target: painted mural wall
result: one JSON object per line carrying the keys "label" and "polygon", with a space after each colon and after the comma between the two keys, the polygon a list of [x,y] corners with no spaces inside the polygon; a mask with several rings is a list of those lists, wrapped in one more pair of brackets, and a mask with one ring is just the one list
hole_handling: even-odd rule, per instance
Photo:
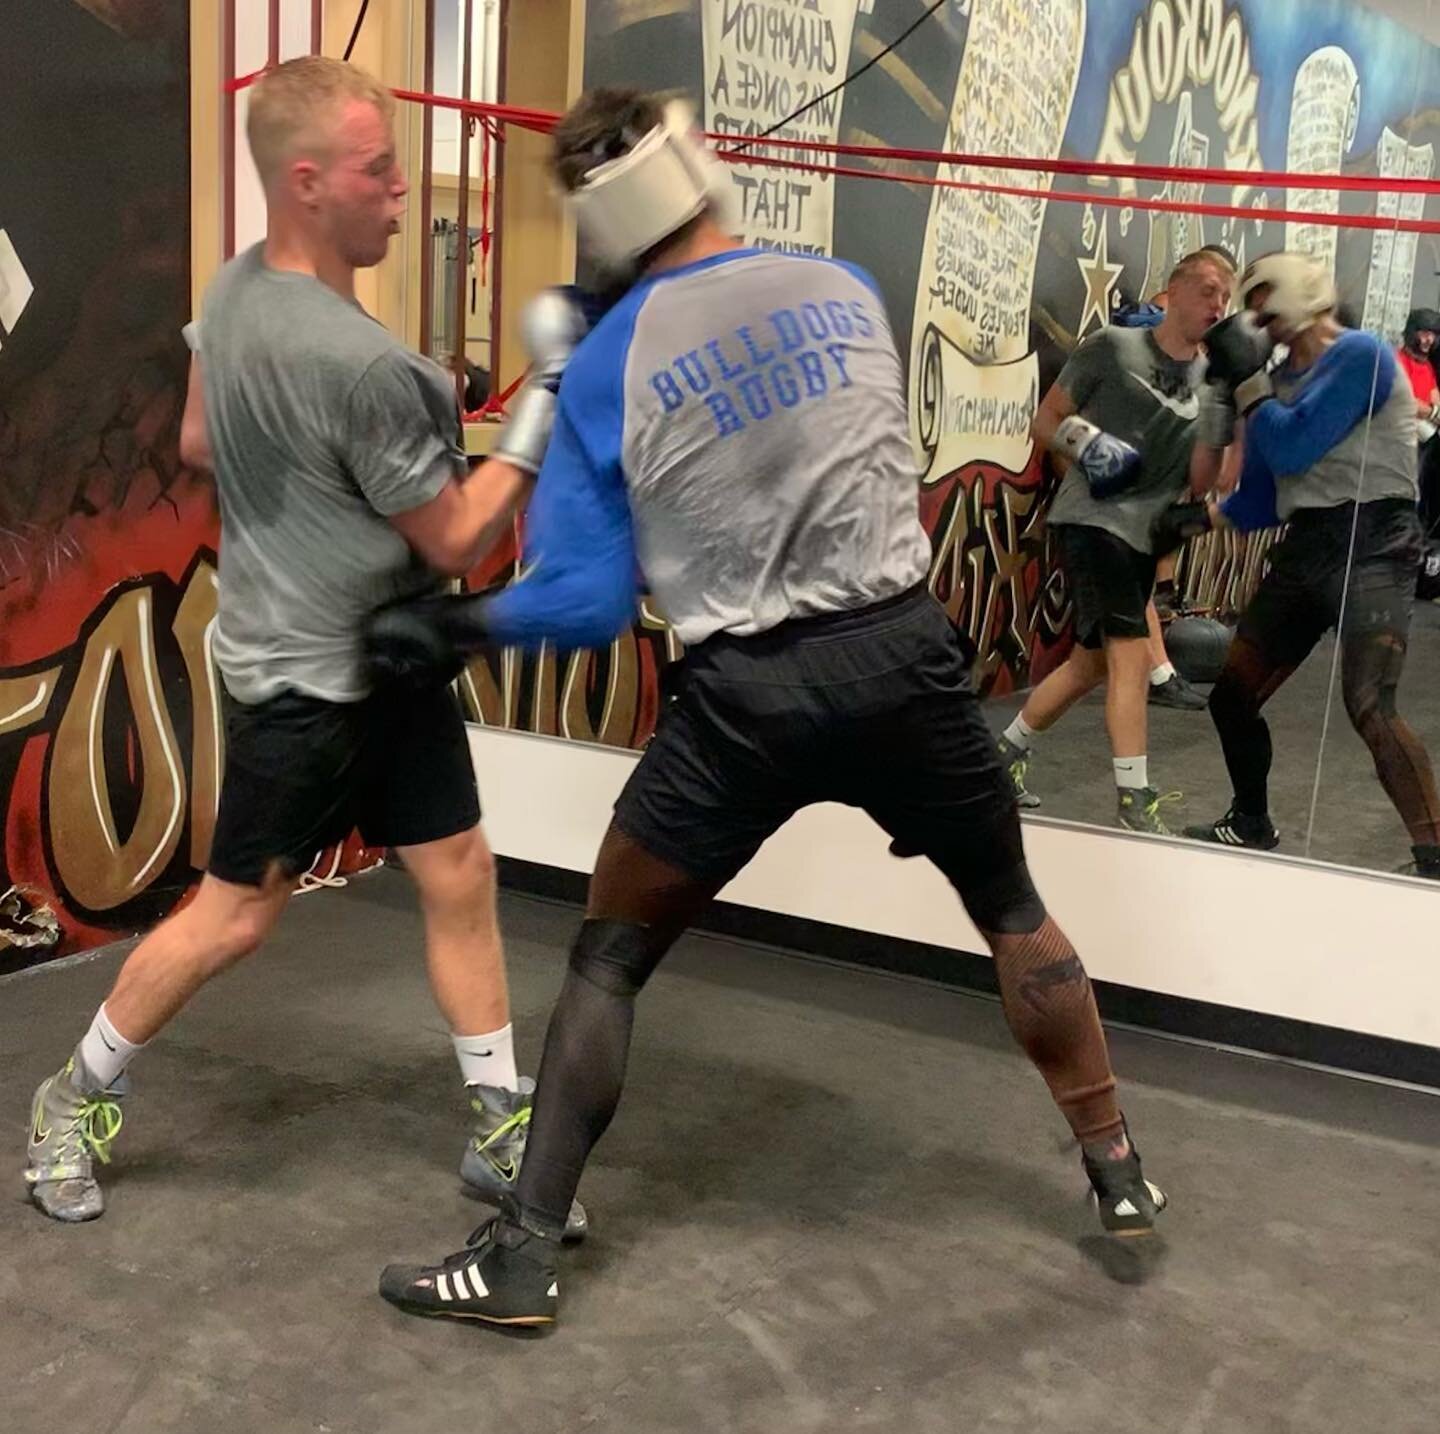
{"label": "painted mural wall", "polygon": [[[1237,0],[953,0],[890,60],[783,131],[790,138],[1102,160],[1218,165],[1240,173],[1222,187],[1095,184],[1088,203],[935,189],[936,166],[915,163],[905,184],[736,167],[732,176],[751,243],[854,258],[882,283],[905,360],[925,522],[935,542],[934,588],[974,637],[986,686],[1003,692],[1042,673],[1067,650],[1068,601],[1043,533],[1050,481],[1025,437],[1036,403],[1076,340],[1106,321],[1117,302],[1153,292],[1172,259],[1203,242],[1225,242],[1244,258],[1289,242],[1328,255],[1357,322],[1393,334],[1411,303],[1435,303],[1436,241],[1306,224],[1310,211],[1394,214],[1393,198],[1325,190],[1325,173],[1432,174],[1440,119],[1436,53],[1396,26],[1338,0],[1289,7]],[[178,330],[189,317],[188,8],[187,0],[58,0],[5,12],[0,167],[0,972],[145,929],[191,891],[208,849],[224,752],[211,647],[218,529],[211,483],[181,466],[176,449],[188,359]],[[919,0],[590,0],[586,78],[688,91],[712,129],[742,135],[766,128],[876,54],[923,10]],[[488,724],[637,748],[654,728],[664,671],[680,652],[660,613],[646,606],[635,628],[601,653],[486,654],[463,679],[470,714]],[[1221,594],[1255,579],[1264,542],[1207,551],[1189,579]],[[1149,212],[1124,201],[1154,198],[1227,204],[1244,212],[1222,220]],[[1316,173],[1315,189],[1285,194],[1249,185],[1243,174],[1263,167]],[[514,555],[497,554],[471,586],[510,580]],[[1013,172],[969,170],[963,176],[1015,185]],[[1302,216],[1289,223],[1266,218],[1283,204]]]}
{"label": "painted mural wall", "polygon": [[[1058,182],[1081,200],[935,187],[933,177],[1048,191],[1049,174],[904,161],[885,164],[913,182],[825,176],[742,163],[731,167],[747,242],[795,252],[831,253],[864,264],[881,283],[907,369],[912,434],[922,477],[922,514],[934,544],[932,587],[974,639],[985,689],[999,694],[1039,678],[1068,651],[1069,602],[1043,523],[1054,481],[1027,437],[1036,405],[1072,347],[1122,304],[1155,294],[1178,258],[1207,242],[1227,245],[1241,262],[1280,247],[1303,247],[1328,259],[1352,322],[1397,339],[1410,306],[1437,302],[1437,238],[1313,223],[1309,213],[1440,218],[1436,199],[1325,189],[1324,174],[1432,177],[1440,138],[1440,54],[1401,27],[1346,0],[1105,0],[954,0],[857,81],[777,132],[781,138],[975,154],[1226,169],[1224,183],[1071,179]],[[743,136],[762,132],[878,54],[929,6],[912,0],[589,0],[585,81],[686,92],[712,131]],[[601,654],[492,655],[471,670],[471,710],[483,721],[583,740],[642,746],[654,720],[656,675],[675,650],[659,613],[646,612],[635,629]],[[1228,609],[1259,580],[1270,536],[1206,538],[1186,556],[1189,595]],[[1317,175],[1314,189],[1269,190],[1246,177],[1259,169]],[[1232,209],[1221,218],[1184,211],[1193,203]],[[1139,200],[1175,205],[1178,211],[1142,209]]]}
{"label": "painted mural wall", "polygon": [[0,973],[144,930],[185,898],[207,858],[223,761],[223,739],[211,645],[218,522],[212,484],[180,464],[177,441],[189,366],[180,328],[190,317],[189,0],[55,0],[47,5],[6,5],[0,32],[0,477]]}
{"label": "painted mural wall", "polygon": [[0,386],[0,798],[6,818],[0,889],[0,969],[140,928],[177,900],[208,837],[215,768],[213,732],[206,730],[214,695],[205,664],[206,630],[214,609],[213,558],[217,529],[210,487],[182,467],[176,452],[188,361],[179,333],[189,308],[188,8],[182,0],[8,6],[3,22],[6,80],[0,101]]}

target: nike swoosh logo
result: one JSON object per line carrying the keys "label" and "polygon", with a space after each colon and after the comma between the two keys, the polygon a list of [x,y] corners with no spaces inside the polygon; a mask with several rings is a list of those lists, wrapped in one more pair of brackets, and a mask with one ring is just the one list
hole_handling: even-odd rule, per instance
{"label": "nike swoosh logo", "polygon": [[110,1044],[102,1031],[99,1032],[102,1043],[111,1053],[116,1053],[118,1048]]}
{"label": "nike swoosh logo", "polygon": [[1165,408],[1182,419],[1191,420],[1198,418],[1198,398],[1193,392],[1184,400],[1163,393],[1137,374],[1129,375]]}
{"label": "nike swoosh logo", "polygon": [[519,1164],[512,1159],[504,1165],[491,1161],[492,1167],[500,1179],[508,1183],[513,1182],[518,1178]]}
{"label": "nike swoosh logo", "polygon": [[41,1145],[48,1139],[51,1133],[51,1128],[43,1126],[43,1101],[37,1101],[32,1122],[32,1140],[35,1145]]}

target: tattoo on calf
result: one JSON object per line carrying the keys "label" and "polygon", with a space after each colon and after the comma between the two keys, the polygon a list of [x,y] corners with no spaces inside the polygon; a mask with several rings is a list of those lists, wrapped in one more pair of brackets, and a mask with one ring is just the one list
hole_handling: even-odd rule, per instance
{"label": "tattoo on calf", "polygon": [[1037,1012],[1043,1011],[1047,995],[1058,988],[1078,983],[1083,984],[1088,980],[1079,956],[1072,954],[1027,973],[1020,983],[1020,996]]}

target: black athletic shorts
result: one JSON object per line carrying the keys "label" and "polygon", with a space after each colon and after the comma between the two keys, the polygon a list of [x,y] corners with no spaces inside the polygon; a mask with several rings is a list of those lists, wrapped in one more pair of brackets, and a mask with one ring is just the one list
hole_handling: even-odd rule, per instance
{"label": "black athletic shorts", "polygon": [[[1408,639],[1422,536],[1415,502],[1404,499],[1384,499],[1361,504],[1348,503],[1332,508],[1299,510],[1291,517],[1286,535],[1269,551],[1269,570],[1239,620],[1237,633],[1280,665],[1299,666],[1327,630],[1339,626],[1342,641],[1373,633],[1391,634]],[[1355,557],[1350,561],[1352,527],[1355,535]]]}
{"label": "black athletic shorts", "polygon": [[1157,557],[1139,551],[1106,530],[1088,526],[1066,524],[1057,526],[1061,563],[1074,604],[1074,637],[1080,646],[1093,650],[1101,648],[1105,638],[1143,638],[1148,636],[1146,610],[1154,587]]}
{"label": "black athletic shorts", "polygon": [[463,719],[454,693],[446,686],[416,694],[378,693],[358,703],[336,703],[289,691],[259,704],[242,704],[226,696],[226,756],[217,820],[208,868],[212,875],[233,883],[258,887],[273,868],[289,878],[308,870],[318,852],[358,828],[368,846],[415,846],[470,830],[480,819],[478,792]]}
{"label": "black athletic shorts", "polygon": [[907,849],[930,858],[962,894],[1020,866],[1023,850],[1014,796],[968,678],[968,659],[961,638],[928,591],[919,589],[863,610],[789,621],[754,638],[715,636],[690,651],[652,739],[616,804],[616,825],[645,849],[700,881],[722,884],[746,865],[764,841],[801,807],[830,800],[862,809]]}

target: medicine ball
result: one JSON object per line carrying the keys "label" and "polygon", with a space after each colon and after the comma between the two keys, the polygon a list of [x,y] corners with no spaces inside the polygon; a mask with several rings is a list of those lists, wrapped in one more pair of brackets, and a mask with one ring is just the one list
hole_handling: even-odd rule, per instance
{"label": "medicine ball", "polygon": [[1224,664],[1234,631],[1219,620],[1207,617],[1190,616],[1174,619],[1165,630],[1164,641],[1168,657],[1180,674],[1190,683],[1213,683],[1218,677]]}

